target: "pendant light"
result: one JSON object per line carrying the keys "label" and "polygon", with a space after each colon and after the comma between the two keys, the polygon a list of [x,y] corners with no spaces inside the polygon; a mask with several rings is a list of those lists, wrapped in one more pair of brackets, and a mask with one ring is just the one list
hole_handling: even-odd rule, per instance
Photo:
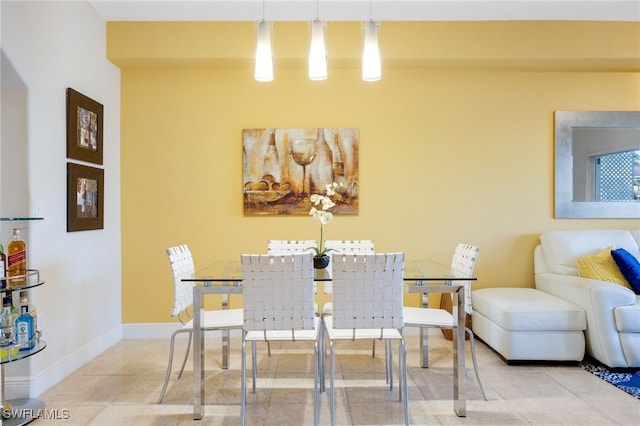
{"label": "pendant light", "polygon": [[[371,18],[365,23],[364,30],[364,39],[362,61],[362,79],[365,81],[377,81],[381,79],[381,58],[378,40],[378,23]],[[371,16],[372,14],[372,8],[373,1],[371,1]]]}
{"label": "pendant light", "polygon": [[309,78],[313,80],[322,80],[326,79],[328,75],[327,70],[327,58],[325,38],[325,26],[323,21],[318,18],[318,1],[316,17],[311,23],[311,38],[308,62],[308,70]]}
{"label": "pendant light", "polygon": [[273,81],[274,77],[273,70],[273,59],[271,39],[271,26],[270,22],[264,19],[264,1],[263,4],[263,18],[258,21],[257,32],[257,40],[255,62],[255,66],[254,79],[260,82],[268,82]]}

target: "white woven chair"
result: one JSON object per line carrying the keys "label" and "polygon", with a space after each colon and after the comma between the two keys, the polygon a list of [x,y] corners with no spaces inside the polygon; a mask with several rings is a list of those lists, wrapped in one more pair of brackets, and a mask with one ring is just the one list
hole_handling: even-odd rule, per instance
{"label": "white woven chair", "polygon": [[[182,326],[171,334],[169,361],[163,387],[158,402],[162,403],[171,373],[174,352],[175,338],[179,333],[189,333],[186,353],[177,379],[181,378],[189,354],[193,332],[193,324],[190,311],[193,301],[193,290],[194,282],[183,282],[182,278],[193,276],[195,269],[192,255],[187,245],[180,245],[166,249],[173,276],[174,294],[174,301],[171,316],[178,318]],[[226,310],[205,311],[202,317],[202,328],[206,331],[220,330],[243,329],[243,309],[230,309]]]}
{"label": "white woven chair", "polygon": [[[404,307],[404,327],[410,327],[450,329],[454,329],[455,320],[453,314],[444,309],[412,307]],[[472,276],[479,251],[478,247],[467,244],[459,243],[456,248],[451,263],[451,274],[454,276]],[[487,400],[487,398],[479,375],[475,350],[475,345],[473,332],[466,326],[465,331],[469,337],[473,364],[476,377],[478,384],[484,399]],[[470,281],[464,281],[465,293],[465,310],[467,314],[472,315],[473,311],[471,301],[471,285]],[[442,297],[451,297],[451,294],[442,294]]]}
{"label": "white woven chair", "polygon": [[321,369],[319,353],[319,337],[321,333],[314,307],[313,283],[314,279],[312,253],[305,254],[255,255],[241,255],[241,262],[243,281],[244,309],[244,336],[242,345],[241,423],[245,425],[246,411],[246,346],[249,341],[252,345],[252,368],[253,390],[255,394],[257,372],[256,343],[266,341],[314,341],[315,376],[314,383],[314,425],[319,423],[319,376]]}
{"label": "white woven chair", "polygon": [[[317,247],[317,240],[268,240],[267,249],[267,253],[272,255],[277,254],[289,254],[312,253],[311,248]],[[315,295],[317,292],[317,284],[314,281],[313,287]],[[318,308],[317,304],[314,304],[317,314],[318,312]],[[269,349],[269,355],[271,355],[270,348]]]}
{"label": "white woven chair", "polygon": [[[373,240],[326,240],[324,245],[326,249],[331,249],[334,251],[329,252],[330,259],[333,254],[369,254],[375,252]],[[321,316],[332,314],[332,302],[328,302],[323,305]],[[324,290],[325,294],[332,294],[332,281],[328,281],[324,283]],[[375,340],[373,340],[372,347],[372,357],[375,357]],[[332,266],[330,261],[327,267],[329,270]]]}
{"label": "white woven chair", "polygon": [[[332,261],[333,297],[333,313],[322,317],[330,349],[331,423],[335,426],[335,384],[334,378],[335,350],[334,341],[341,340],[379,339],[388,342],[395,340],[399,342],[399,396],[404,405],[405,424],[409,424],[407,371],[406,364],[406,347],[401,332],[403,325],[403,279],[404,253],[380,253],[378,254],[334,254]],[[393,351],[389,349],[386,370],[391,371]],[[394,389],[392,374],[387,374],[390,390]]]}
{"label": "white woven chair", "polygon": [[[331,257],[332,254],[361,254],[374,253],[374,240],[326,240],[324,244],[324,248],[333,250],[328,253]],[[322,314],[330,314],[332,309],[331,301],[324,304],[322,311]],[[324,286],[324,291],[327,295],[332,293],[332,282],[326,282]],[[331,261],[327,267],[330,271],[332,266]]]}

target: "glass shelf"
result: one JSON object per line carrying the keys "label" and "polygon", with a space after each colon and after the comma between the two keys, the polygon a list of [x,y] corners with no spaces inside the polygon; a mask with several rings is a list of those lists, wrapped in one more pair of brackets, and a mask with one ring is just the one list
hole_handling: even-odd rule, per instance
{"label": "glass shelf", "polygon": [[[33,269],[28,269],[27,274],[21,275],[16,275],[9,277],[4,276],[0,276],[0,292],[17,291],[24,290],[40,286],[40,285],[44,284],[44,281],[40,279],[39,270]],[[11,283],[18,280],[25,280],[26,278],[26,283],[16,284]]]}
{"label": "glass shelf", "polygon": [[3,364],[27,358],[43,350],[47,346],[46,341],[40,339],[35,342],[34,348],[29,350],[21,351],[19,349],[21,345],[13,345],[8,347],[4,347],[0,348],[0,364]]}
{"label": "glass shelf", "polygon": [[0,221],[29,221],[44,220],[44,218],[42,217],[0,217]]}

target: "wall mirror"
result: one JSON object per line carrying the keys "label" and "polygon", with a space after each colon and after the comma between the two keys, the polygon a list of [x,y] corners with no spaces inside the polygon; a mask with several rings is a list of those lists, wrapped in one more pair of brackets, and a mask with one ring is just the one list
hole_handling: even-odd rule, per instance
{"label": "wall mirror", "polygon": [[555,111],[555,218],[640,218],[640,112],[636,111],[615,112],[611,111]]}

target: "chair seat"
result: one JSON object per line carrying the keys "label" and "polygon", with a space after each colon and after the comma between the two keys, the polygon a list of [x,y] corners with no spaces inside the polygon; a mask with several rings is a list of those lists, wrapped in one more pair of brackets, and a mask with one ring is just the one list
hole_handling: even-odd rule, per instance
{"label": "chair seat", "polygon": [[[315,321],[315,329],[295,329],[295,336],[293,335],[291,330],[267,330],[266,333],[267,340],[280,341],[290,341],[294,340],[309,341],[316,341],[320,327],[319,324],[320,319],[316,316]],[[247,331],[244,338],[249,341],[265,341],[265,335],[263,331],[257,330],[253,330],[251,331]]]}
{"label": "chair seat", "polygon": [[404,307],[403,309],[404,325],[418,327],[422,326],[452,328],[454,324],[454,319],[452,314],[443,309],[411,307]]}
{"label": "chair seat", "polygon": [[[352,340],[354,337],[354,329],[333,329],[333,317],[329,315],[323,318],[329,339],[334,340]],[[381,336],[381,329],[355,329],[355,339],[379,339]],[[382,330],[382,339],[402,339],[402,335],[399,330],[395,329],[386,328]]]}
{"label": "chair seat", "polygon": [[[295,330],[294,335],[292,335],[292,330],[271,330],[266,332],[267,340],[272,341],[316,341],[318,333],[318,330]],[[245,340],[250,341],[264,341],[265,337],[263,331],[248,331],[245,337]]]}
{"label": "chair seat", "polygon": [[[204,330],[227,329],[235,328],[242,329],[243,325],[243,309],[227,309],[223,310],[212,310],[204,311],[204,315],[202,317],[202,327]],[[193,329],[193,319],[183,325],[183,329]]]}

